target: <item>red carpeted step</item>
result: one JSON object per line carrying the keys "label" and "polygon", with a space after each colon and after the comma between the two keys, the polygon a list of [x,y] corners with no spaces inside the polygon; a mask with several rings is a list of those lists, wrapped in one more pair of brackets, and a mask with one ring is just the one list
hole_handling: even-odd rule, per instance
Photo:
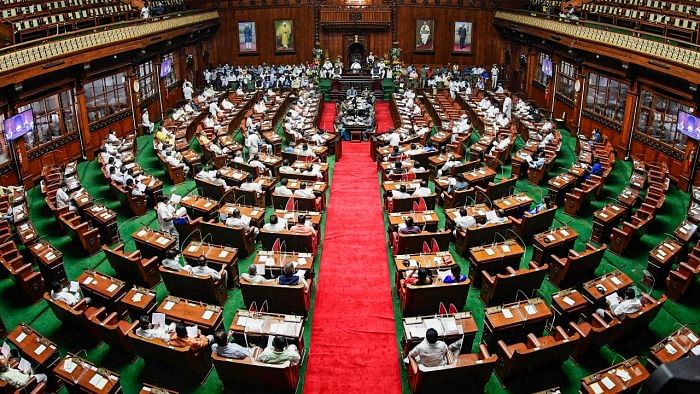
{"label": "red carpeted step", "polygon": [[336,116],[336,107],[335,103],[324,103],[322,109],[322,114],[319,123],[318,127],[323,130],[329,132],[334,132],[334,124]]}
{"label": "red carpeted step", "polygon": [[385,101],[379,101],[375,103],[375,114],[377,125],[377,134],[381,134],[386,132],[390,129],[394,127],[389,108],[389,103]]}
{"label": "red carpeted step", "polygon": [[401,383],[386,246],[381,203],[377,180],[376,165],[367,153],[369,148],[366,142],[344,145],[344,157],[351,158],[336,163],[333,176],[322,255],[318,275],[307,371],[304,386],[305,393],[365,393],[381,391],[385,394],[401,393]]}

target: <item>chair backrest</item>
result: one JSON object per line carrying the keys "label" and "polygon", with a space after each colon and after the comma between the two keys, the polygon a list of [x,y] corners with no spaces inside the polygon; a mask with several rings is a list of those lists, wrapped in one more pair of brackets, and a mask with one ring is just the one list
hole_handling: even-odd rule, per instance
{"label": "chair backrest", "polygon": [[247,236],[243,228],[235,228],[229,227],[224,224],[212,221],[202,221],[200,227],[203,238],[209,234],[210,234],[210,243],[218,245],[234,247],[241,251],[241,255],[246,256],[250,254],[254,249],[254,245],[251,245],[251,241]]}
{"label": "chair backrest", "polygon": [[[516,300],[518,292],[522,292],[529,296],[535,289],[539,289],[548,271],[548,265],[538,266],[535,262],[531,262],[528,268],[519,269],[504,274],[498,273],[493,279],[493,283],[489,280],[482,280],[482,288],[480,294],[481,298],[487,306],[505,304]],[[486,271],[482,271],[482,277],[490,276]]]}
{"label": "chair backrest", "polygon": [[451,238],[451,233],[448,229],[443,231],[431,232],[423,232],[416,234],[403,234],[399,233],[398,236],[397,250],[394,251],[394,254],[404,254],[421,253],[422,251],[424,242],[429,245],[433,244],[432,239],[436,241],[440,251],[448,251]]}
{"label": "chair backrest", "polygon": [[[315,198],[308,198],[293,196],[294,206],[295,204],[294,210],[303,211],[316,211],[316,202]],[[273,207],[276,209],[287,209],[287,204],[289,200],[290,196],[286,196],[278,195],[273,193],[272,196]]]}
{"label": "chair backrest", "polygon": [[416,393],[426,393],[433,392],[437,386],[442,390],[449,389],[455,389],[461,392],[470,392],[472,388],[477,392],[483,390],[483,387],[489,379],[493,370],[496,366],[498,361],[498,356],[494,354],[484,357],[473,354],[462,354],[455,362],[445,366],[437,367],[428,367],[420,366],[412,359],[410,360],[409,371],[409,381],[412,391]]}
{"label": "chair backrest", "polygon": [[402,294],[401,304],[403,316],[410,316],[429,315],[437,313],[441,303],[446,305],[450,304],[454,304],[457,309],[461,311],[465,305],[471,281],[467,280],[466,281],[452,284],[445,284],[441,282],[435,282],[430,285],[424,285],[418,286],[410,285],[406,285],[404,294]]}
{"label": "chair backrest", "polygon": [[201,189],[202,196],[210,198],[217,201],[221,200],[225,192],[224,189],[224,185],[216,185],[206,180],[195,177],[195,183],[198,189]]}
{"label": "chair backrest", "polygon": [[129,282],[150,288],[160,281],[160,277],[157,269],[158,265],[155,256],[148,260],[141,258],[140,253],[134,255],[125,253],[123,249],[124,244],[122,242],[113,249],[103,245],[102,248],[110,265],[117,274],[117,276]]}
{"label": "chair backrest", "polygon": [[508,230],[513,222],[509,220],[502,223],[494,223],[483,226],[473,226],[465,229],[463,233],[458,231],[455,245],[456,249],[462,253],[466,253],[470,247],[484,245],[492,243],[497,239],[496,233],[503,237],[505,237]]}
{"label": "chair backrest", "polygon": [[214,367],[224,386],[224,391],[229,392],[237,391],[242,387],[254,387],[257,389],[265,388],[288,391],[292,391],[296,390],[299,380],[299,365],[279,364],[268,364],[256,361],[249,357],[242,359],[237,359],[225,358],[213,353],[211,357],[213,361]]}
{"label": "chair backrest", "polygon": [[[392,212],[408,212],[413,211],[414,204],[420,201],[421,197],[410,197],[406,198],[397,198],[393,199],[393,205]],[[428,210],[434,210],[436,203],[437,199],[437,195],[433,193],[429,196],[423,197],[425,203]]]}
{"label": "chair backrest", "polygon": [[257,192],[253,190],[244,190],[234,186],[233,191],[233,199],[236,203],[245,205],[254,206],[258,206]]}
{"label": "chair backrest", "polygon": [[174,296],[222,306],[227,299],[226,285],[227,281],[223,278],[217,281],[210,277],[206,277],[195,275],[185,270],[176,271],[160,266],[159,271],[165,286],[169,294]]}
{"label": "chair backrest", "polygon": [[555,205],[554,207],[538,212],[535,214],[527,214],[523,215],[521,224],[518,226],[519,234],[522,238],[527,238],[545,231],[550,228],[554,220],[556,214],[557,208]]}
{"label": "chair backrest", "polygon": [[487,185],[486,193],[491,200],[496,200],[511,194],[516,184],[518,177],[514,176],[508,179],[504,179],[499,182],[489,182],[488,187]]}
{"label": "chair backrest", "polygon": [[293,314],[297,315],[306,316],[309,308],[309,293],[305,291],[301,284],[295,285],[281,285],[274,282],[268,282],[256,284],[248,283],[241,281],[240,284],[241,292],[246,307],[248,307],[254,302],[259,305],[266,301],[270,312],[275,313]]}
{"label": "chair backrest", "polygon": [[205,374],[210,370],[212,365],[209,348],[205,348],[197,352],[191,351],[189,347],[179,347],[170,345],[159,339],[147,339],[136,335],[134,331],[130,331],[128,336],[135,353],[146,361],[146,363],[153,363],[164,364],[181,373],[193,372],[198,375]]}
{"label": "chair backrest", "polygon": [[311,235],[307,235],[292,233],[288,231],[272,232],[261,230],[259,234],[259,239],[264,250],[270,250],[277,239],[278,239],[285,244],[284,250],[289,252],[314,253],[313,239]]}
{"label": "chair backrest", "polygon": [[[505,355],[499,350],[499,356],[501,363],[496,370],[497,374],[502,378],[506,378],[509,376],[521,374],[546,365],[560,365],[571,356],[580,337],[580,334],[574,334],[568,338],[562,337],[555,335],[545,337],[537,338],[539,343],[532,343],[529,338],[525,346],[518,346],[509,357]],[[531,333],[530,338],[535,337]],[[499,345],[503,343],[502,340]]]}

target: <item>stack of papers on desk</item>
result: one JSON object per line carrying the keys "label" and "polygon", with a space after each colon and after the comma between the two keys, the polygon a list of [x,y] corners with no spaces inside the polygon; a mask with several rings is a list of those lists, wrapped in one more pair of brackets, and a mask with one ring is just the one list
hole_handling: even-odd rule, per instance
{"label": "stack of papers on desk", "polygon": [[288,336],[293,336],[295,329],[295,324],[291,323],[282,322],[278,323],[271,323],[270,330],[271,334],[278,335]]}
{"label": "stack of papers on desk", "polygon": [[99,374],[96,374],[90,379],[89,383],[95,387],[99,390],[101,390],[105,387],[108,382],[108,379]]}

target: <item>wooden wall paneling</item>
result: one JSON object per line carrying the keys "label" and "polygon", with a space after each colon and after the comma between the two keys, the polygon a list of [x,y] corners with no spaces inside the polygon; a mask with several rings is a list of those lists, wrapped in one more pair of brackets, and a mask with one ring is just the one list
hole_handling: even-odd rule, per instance
{"label": "wooden wall paneling", "polygon": [[[461,65],[484,65],[501,64],[503,60],[504,40],[493,24],[494,15],[492,10],[458,7],[428,7],[420,5],[411,6],[403,5],[397,8],[397,35],[402,54],[402,59],[408,64],[438,64],[457,63]],[[453,46],[454,24],[458,21],[472,22],[473,26],[472,41],[473,49],[471,55],[453,55]],[[415,35],[416,23],[418,19],[434,20],[434,53],[415,53]]]}
{"label": "wooden wall paneling", "polygon": [[[272,7],[225,9],[219,10],[220,20],[220,26],[211,43],[211,51],[210,62],[213,66],[220,64],[233,64],[256,65],[264,63],[273,64],[282,64],[306,62],[312,60],[312,51],[314,47],[314,9],[310,6],[270,6]],[[291,19],[293,23],[294,52],[289,54],[275,54],[275,21],[283,19]],[[238,22],[254,21],[256,26],[257,55],[239,54]]]}

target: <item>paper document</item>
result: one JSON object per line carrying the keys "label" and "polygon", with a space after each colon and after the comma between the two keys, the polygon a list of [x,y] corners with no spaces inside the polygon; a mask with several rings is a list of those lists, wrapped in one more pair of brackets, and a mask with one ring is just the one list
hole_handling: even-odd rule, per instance
{"label": "paper document", "polygon": [[21,371],[21,372],[28,373],[31,371],[31,366],[30,362],[23,358],[20,358],[20,360],[17,369]]}
{"label": "paper document", "polygon": [[137,303],[141,301],[143,297],[143,294],[138,292],[134,293],[131,299],[132,299],[132,301]]}
{"label": "paper document", "polygon": [[90,379],[89,383],[98,389],[101,390],[105,387],[108,382],[108,379],[98,374],[96,374]]}
{"label": "paper document", "polygon": [[513,315],[509,308],[505,308],[501,310],[504,318],[506,319],[510,319],[514,316]]}
{"label": "paper document", "polygon": [[106,291],[110,293],[114,292],[119,286],[116,284],[112,284],[108,287],[107,287]]}
{"label": "paper document", "polygon": [[17,336],[16,340],[19,344],[20,343],[25,339],[27,335],[23,332],[22,332]]}
{"label": "paper document", "polygon": [[164,310],[172,310],[175,304],[174,302],[168,301],[163,307]]}
{"label": "paper document", "polygon": [[537,308],[533,305],[527,304],[525,307],[526,312],[530,315],[536,314],[537,312]]}
{"label": "paper document", "polygon": [[212,315],[213,317],[214,312],[210,310],[206,310],[202,315],[202,319],[207,320],[211,319]]}
{"label": "paper document", "polygon": [[448,318],[444,318],[440,319],[442,324],[444,328],[444,334],[447,335],[455,335],[459,334],[458,325],[457,327],[456,321],[454,317],[450,317]]}
{"label": "paper document", "polygon": [[162,313],[153,313],[151,319],[152,324],[157,326],[164,327],[166,326],[166,320],[165,322],[166,315]]}
{"label": "paper document", "polygon": [[621,285],[623,283],[616,277],[614,276],[610,278],[611,282],[617,286]]}
{"label": "paper document", "polygon": [[591,383],[590,388],[593,390],[594,394],[602,394],[604,391],[600,386],[598,382],[596,382],[592,384]]}
{"label": "paper document", "polygon": [[601,381],[604,386],[609,390],[610,390],[615,387],[615,383],[608,377],[606,377],[601,380]]}
{"label": "paper document", "polygon": [[198,330],[196,326],[187,326],[186,329],[188,338],[196,338],[198,335]]}
{"label": "paper document", "polygon": [[252,318],[248,318],[245,325],[246,329],[246,330],[251,331],[262,332],[262,331],[264,324],[264,320]]}
{"label": "paper document", "polygon": [[667,352],[672,355],[676,353],[677,353],[677,351],[675,347],[671,344],[669,343],[664,346],[666,347],[664,347]]}
{"label": "paper document", "polygon": [[567,296],[566,295],[563,299],[563,302],[570,306],[574,305],[575,303],[575,301],[569,297]]}
{"label": "paper document", "polygon": [[46,350],[46,346],[42,344],[41,343],[34,351],[34,352],[36,355],[40,355]]}
{"label": "paper document", "polygon": [[434,318],[430,318],[432,319],[426,319],[425,318],[424,323],[426,330],[426,331],[431,328],[435,329],[438,333],[438,335],[442,335],[444,334],[444,330],[439,320]]}
{"label": "paper document", "polygon": [[72,358],[67,358],[64,360],[63,367],[64,371],[65,371],[70,374],[71,373],[76,369],[77,365],[73,360]]}

